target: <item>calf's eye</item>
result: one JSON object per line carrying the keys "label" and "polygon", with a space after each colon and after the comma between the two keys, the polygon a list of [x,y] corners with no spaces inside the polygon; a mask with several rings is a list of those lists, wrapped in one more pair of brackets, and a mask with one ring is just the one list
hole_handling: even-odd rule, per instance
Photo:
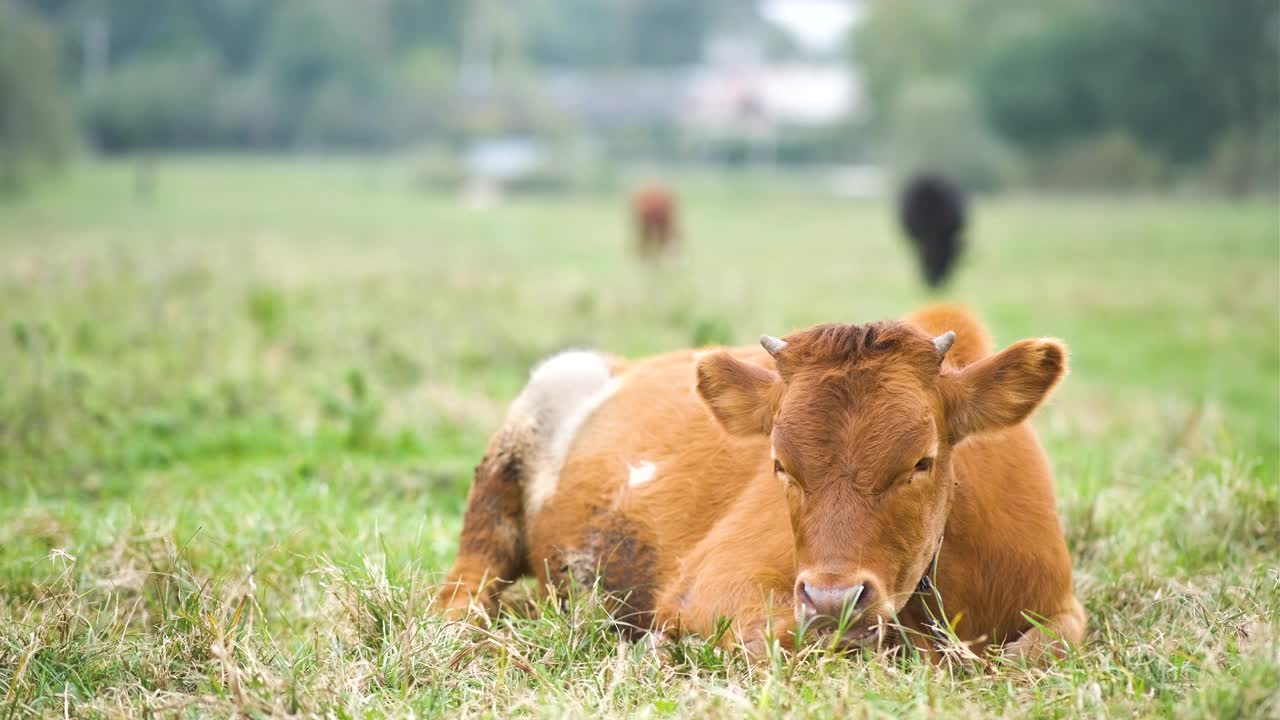
{"label": "calf's eye", "polygon": [[779,460],[774,459],[774,472],[780,474],[785,474],[783,467]]}
{"label": "calf's eye", "polygon": [[933,462],[933,458],[929,457],[924,457],[917,462],[914,469],[917,472],[926,472],[932,468]]}

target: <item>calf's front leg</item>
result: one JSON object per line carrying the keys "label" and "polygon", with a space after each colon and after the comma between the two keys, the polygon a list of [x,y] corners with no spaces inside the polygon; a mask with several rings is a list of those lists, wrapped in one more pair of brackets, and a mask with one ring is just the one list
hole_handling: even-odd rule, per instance
{"label": "calf's front leg", "polygon": [[654,628],[660,640],[673,640],[686,634],[707,638],[718,638],[719,646],[726,649],[740,648],[751,658],[767,656],[775,640],[785,651],[794,649],[796,624],[792,607],[788,599],[759,586],[736,587],[728,592],[707,593],[705,588],[674,589],[659,600],[655,614]]}
{"label": "calf's front leg", "polygon": [[750,657],[766,655],[775,639],[784,649],[794,649],[796,624],[793,603],[794,566],[790,535],[766,523],[740,523],[730,516],[681,561],[680,570],[659,596],[655,609],[655,629],[672,636],[689,633],[708,638],[717,636],[727,619],[730,628],[718,638],[722,647],[742,647]]}
{"label": "calf's front leg", "polygon": [[495,613],[499,596],[504,588],[528,572],[523,501],[523,472],[520,456],[506,449],[492,449],[476,469],[474,482],[469,493],[457,558],[436,598],[436,608],[450,619],[463,619],[473,610],[480,610],[487,614]]}
{"label": "calf's front leg", "polygon": [[1046,618],[1004,647],[1004,654],[1009,657],[1020,660],[1029,665],[1042,665],[1056,658],[1063,658],[1071,647],[1079,645],[1084,639],[1086,620],[1084,609],[1075,597],[1071,595],[1065,609]]}

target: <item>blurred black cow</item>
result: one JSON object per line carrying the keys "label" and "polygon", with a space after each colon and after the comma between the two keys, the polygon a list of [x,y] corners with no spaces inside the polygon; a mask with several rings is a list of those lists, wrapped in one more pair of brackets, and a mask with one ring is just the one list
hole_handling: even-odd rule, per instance
{"label": "blurred black cow", "polygon": [[935,290],[944,283],[962,250],[966,213],[964,196],[956,186],[941,176],[933,174],[922,174],[914,177],[905,185],[900,198],[899,210],[901,223],[909,236],[919,259],[926,283]]}

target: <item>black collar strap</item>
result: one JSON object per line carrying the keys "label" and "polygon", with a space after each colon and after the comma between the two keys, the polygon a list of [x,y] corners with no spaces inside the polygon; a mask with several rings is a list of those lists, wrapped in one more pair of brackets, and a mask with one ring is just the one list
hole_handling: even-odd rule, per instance
{"label": "black collar strap", "polygon": [[[934,578],[936,574],[938,559],[941,550],[943,537],[940,537],[937,547],[927,568],[916,587],[915,594],[921,596],[921,603],[924,609],[925,625],[928,629],[930,637],[936,642],[945,643],[949,640],[949,636],[940,623],[940,619],[934,617],[927,603],[927,596],[935,593],[935,585]],[[941,604],[939,600],[939,608],[941,611]]]}
{"label": "black collar strap", "polygon": [[933,577],[936,573],[938,559],[940,552],[943,538],[940,537],[934,553],[929,564],[917,585],[915,592],[918,594],[923,593],[930,593],[934,587]]}

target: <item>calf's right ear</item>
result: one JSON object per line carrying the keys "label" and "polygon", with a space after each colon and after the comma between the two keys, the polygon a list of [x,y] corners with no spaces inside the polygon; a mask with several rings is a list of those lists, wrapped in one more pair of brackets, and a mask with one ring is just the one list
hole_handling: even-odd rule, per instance
{"label": "calf's right ear", "polygon": [[772,430],[774,417],[781,402],[783,384],[779,374],[762,367],[737,360],[726,352],[719,351],[702,358],[696,365],[696,389],[699,396],[726,430],[733,435],[769,434]]}

